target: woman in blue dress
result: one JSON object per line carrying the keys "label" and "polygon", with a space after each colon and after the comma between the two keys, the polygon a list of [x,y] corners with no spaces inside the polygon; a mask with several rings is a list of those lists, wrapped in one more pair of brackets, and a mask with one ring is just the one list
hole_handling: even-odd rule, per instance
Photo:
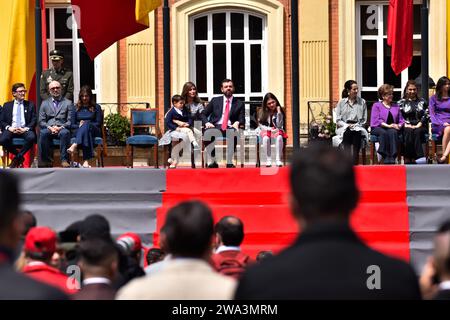
{"label": "woman in blue dress", "polygon": [[83,152],[83,167],[88,168],[89,166],[89,160],[94,157],[94,145],[95,137],[99,137],[102,135],[101,128],[103,120],[103,114],[100,106],[95,103],[91,88],[86,85],[81,88],[79,94],[79,100],[73,109],[71,115],[71,128],[76,141],[76,142],[72,144],[68,150],[71,155],[76,152],[77,148],[81,148]]}

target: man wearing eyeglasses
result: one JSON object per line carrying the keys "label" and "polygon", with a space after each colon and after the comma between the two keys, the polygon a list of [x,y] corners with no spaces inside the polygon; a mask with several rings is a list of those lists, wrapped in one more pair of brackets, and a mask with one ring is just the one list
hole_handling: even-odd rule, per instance
{"label": "man wearing eyeglasses", "polygon": [[53,139],[60,139],[61,166],[65,168],[70,167],[68,160],[68,154],[67,150],[70,144],[70,139],[71,111],[73,106],[71,101],[62,96],[61,92],[62,86],[58,81],[52,81],[49,85],[49,89],[51,97],[42,102],[39,112],[40,137],[39,141],[40,157],[40,167],[51,167],[53,162],[52,145]]}
{"label": "man wearing eyeglasses", "polygon": [[64,67],[64,53],[60,50],[56,49],[49,52],[49,57],[53,66],[43,72],[40,79],[40,94],[42,101],[51,97],[51,92],[49,92],[49,85],[52,81],[56,81],[60,82],[61,86],[61,95],[67,99],[73,101],[73,94],[74,90],[73,75],[72,71],[69,70]]}
{"label": "man wearing eyeglasses", "polygon": [[[0,144],[9,152],[15,156],[9,167],[12,168],[16,168],[22,166],[24,160],[24,156],[33,146],[36,140],[36,136],[34,131],[36,124],[36,117],[35,106],[33,102],[25,100],[25,96],[27,92],[23,83],[15,83],[12,87],[12,93],[14,100],[10,101],[5,104],[1,113],[0,120],[2,132],[0,136]],[[13,138],[21,138],[26,141],[20,150],[13,146]]]}

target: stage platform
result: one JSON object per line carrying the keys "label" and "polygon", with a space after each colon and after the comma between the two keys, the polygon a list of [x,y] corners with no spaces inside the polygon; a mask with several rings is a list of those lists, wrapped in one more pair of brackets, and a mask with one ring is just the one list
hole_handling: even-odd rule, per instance
{"label": "stage platform", "polygon": [[[159,230],[163,223],[168,209],[180,201],[194,199],[205,201],[212,209],[216,220],[225,215],[236,215],[244,221],[246,235],[242,249],[254,256],[261,250],[270,250],[277,252],[287,246],[297,237],[298,229],[288,207],[289,187],[289,168],[185,169],[166,170],[162,169],[93,168],[88,169],[16,169],[12,171],[20,177],[24,208],[36,213],[39,225],[47,225],[59,231],[90,214],[101,214],[108,218],[114,235],[129,231],[139,233],[147,245],[157,245]],[[399,166],[380,166],[356,166],[357,180],[361,193],[361,200],[352,217],[351,223],[357,232],[370,246],[383,252],[411,262],[419,272],[432,247],[432,237],[438,225],[450,217],[450,171],[448,166],[431,165]]]}

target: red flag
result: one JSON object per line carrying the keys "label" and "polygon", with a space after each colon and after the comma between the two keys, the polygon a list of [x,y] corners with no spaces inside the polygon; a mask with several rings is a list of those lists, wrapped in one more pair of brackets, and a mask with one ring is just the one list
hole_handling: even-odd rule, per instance
{"label": "red flag", "polygon": [[390,0],[389,4],[388,19],[387,43],[391,48],[391,66],[395,74],[398,75],[405,69],[411,65],[413,54],[413,0]]}
{"label": "red flag", "polygon": [[41,0],[41,29],[42,57],[42,70],[44,70],[48,69],[48,58],[47,45],[47,41],[46,36],[47,32],[46,15],[45,0]]}
{"label": "red flag", "polygon": [[[80,32],[88,53],[92,60],[99,54],[117,41],[147,28],[148,26],[137,22],[136,15],[136,2],[141,2],[138,0],[71,0],[72,5],[76,19]],[[145,7],[150,11],[154,9],[160,4],[160,0],[147,0],[151,4]]]}

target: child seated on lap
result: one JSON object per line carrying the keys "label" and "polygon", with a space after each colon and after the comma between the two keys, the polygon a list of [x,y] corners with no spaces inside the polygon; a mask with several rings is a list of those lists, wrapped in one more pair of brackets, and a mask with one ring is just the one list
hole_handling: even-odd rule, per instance
{"label": "child seated on lap", "polygon": [[[189,110],[184,107],[185,102],[183,97],[179,95],[174,95],[172,98],[172,107],[166,115],[166,128],[170,129],[171,136],[182,139],[182,146],[184,150],[188,145],[192,144],[195,150],[199,150],[199,145],[195,137],[201,136],[201,132],[197,129],[193,127],[193,119]],[[170,164],[170,168],[176,168],[179,158],[179,148],[173,148],[172,153],[171,159],[169,159]],[[184,134],[180,136],[179,133]],[[189,144],[186,143],[189,141]]]}

